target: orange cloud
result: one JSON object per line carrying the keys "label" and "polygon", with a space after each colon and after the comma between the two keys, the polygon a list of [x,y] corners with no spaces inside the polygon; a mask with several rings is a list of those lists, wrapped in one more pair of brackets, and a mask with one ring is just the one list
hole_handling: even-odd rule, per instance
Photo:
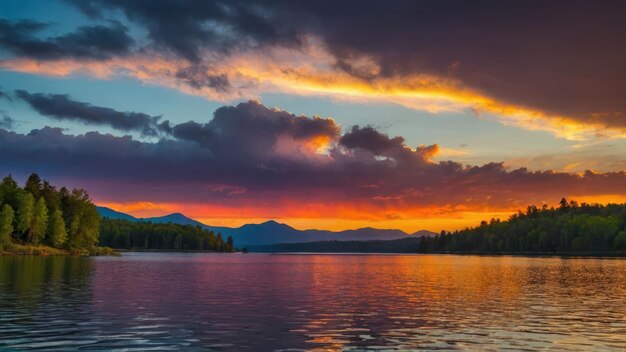
{"label": "orange cloud", "polygon": [[210,52],[204,54],[212,65],[199,67],[193,71],[193,75],[201,77],[228,77],[229,89],[217,89],[213,87],[190,84],[191,77],[182,77],[179,73],[190,67],[187,61],[162,54],[139,54],[124,58],[114,58],[107,61],[83,61],[71,60],[39,61],[31,59],[11,59],[0,61],[0,67],[10,70],[44,75],[65,76],[72,74],[85,74],[104,79],[116,76],[131,76],[143,82],[177,89],[185,93],[221,101],[225,101],[258,95],[264,92],[276,92],[306,95],[318,95],[335,99],[354,100],[366,103],[391,102],[413,109],[432,112],[449,111],[472,111],[477,114],[487,113],[497,116],[501,123],[531,130],[547,131],[559,137],[574,140],[583,140],[599,135],[617,138],[626,138],[626,131],[618,128],[610,128],[598,120],[583,122],[564,116],[553,115],[541,111],[502,102],[464,86],[461,82],[452,79],[423,74],[404,76],[381,77],[380,69],[373,60],[366,58],[354,58],[350,64],[360,75],[349,74],[337,68],[336,59],[313,39],[309,39],[310,43],[305,50],[282,48],[267,49],[261,52],[239,52],[225,58]]}
{"label": "orange cloud", "polygon": [[122,212],[131,214],[137,217],[151,217],[176,212],[182,208],[183,204],[165,203],[157,203],[148,201],[128,202],[118,202],[102,201],[97,203],[100,206],[107,207]]}

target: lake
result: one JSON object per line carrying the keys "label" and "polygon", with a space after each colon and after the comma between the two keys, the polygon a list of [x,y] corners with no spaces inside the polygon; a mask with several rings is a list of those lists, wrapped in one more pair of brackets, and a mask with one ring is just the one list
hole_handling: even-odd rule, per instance
{"label": "lake", "polygon": [[332,255],[158,253],[125,253],[120,257],[0,257],[0,350],[36,349],[65,351],[80,350],[199,350],[432,350],[626,350],[626,259],[558,258],[431,255]]}

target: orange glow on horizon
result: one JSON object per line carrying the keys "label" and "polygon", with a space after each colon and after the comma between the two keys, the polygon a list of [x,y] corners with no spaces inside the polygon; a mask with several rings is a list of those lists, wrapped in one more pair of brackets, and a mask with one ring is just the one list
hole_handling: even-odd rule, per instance
{"label": "orange glow on horizon", "polygon": [[[252,206],[223,206],[208,204],[133,202],[122,203],[96,201],[98,205],[105,206],[138,217],[154,217],[179,212],[191,218],[211,226],[237,227],[251,223],[260,223],[270,220],[281,222],[300,230],[317,229],[339,231],[367,227],[373,227],[383,229],[399,229],[409,233],[421,230],[428,230],[438,232],[442,230],[451,231],[478,225],[483,220],[488,221],[492,218],[508,219],[510,215],[526,208],[516,206],[502,209],[459,206],[424,207],[412,209],[397,209],[393,218],[380,209],[357,210],[348,204],[340,205],[321,205],[299,208],[294,206],[278,207],[271,209]],[[595,196],[566,197],[580,202],[607,204],[612,203],[626,203],[626,195],[601,195]],[[552,207],[558,204],[547,204]]]}
{"label": "orange glow on horizon", "polygon": [[[205,224],[213,226],[238,227],[252,223],[262,223],[270,220],[274,220],[300,230],[314,229],[340,231],[368,227],[373,227],[383,229],[399,229],[409,233],[421,230],[426,230],[437,232],[444,230],[454,230],[479,224],[481,220],[487,220],[493,217],[505,219],[515,211],[501,212],[459,212],[445,216],[408,219],[365,219],[325,218],[322,213],[315,217],[269,217],[249,215],[243,216],[236,216],[237,210],[233,209],[234,215],[214,216],[207,216],[202,213],[198,213],[193,207],[177,206],[172,204],[152,205],[144,209],[140,208],[139,203],[107,203],[97,202],[98,205],[103,206],[138,217],[155,217],[167,215],[171,213],[180,212],[193,219]],[[141,205],[147,202],[140,202]]]}

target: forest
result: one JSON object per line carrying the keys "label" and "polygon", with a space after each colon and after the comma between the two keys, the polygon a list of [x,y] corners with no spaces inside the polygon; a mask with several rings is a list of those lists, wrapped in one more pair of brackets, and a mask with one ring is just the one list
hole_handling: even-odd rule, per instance
{"label": "forest", "polygon": [[547,253],[626,253],[626,204],[611,204],[605,205],[581,203],[561,199],[558,208],[544,206],[540,208],[532,206],[511,216],[506,222],[496,219],[481,222],[479,226],[452,232],[445,232],[433,237],[423,237],[420,247],[420,252],[462,252]]}
{"label": "forest", "polygon": [[118,249],[137,250],[199,250],[225,252],[234,252],[234,247],[233,239],[230,235],[225,241],[220,235],[197,226],[168,223],[134,222],[130,221],[104,218],[101,222],[100,231],[100,245]]}
{"label": "forest", "polygon": [[3,178],[0,184],[0,251],[12,251],[19,247],[24,248],[38,247],[42,245],[64,250],[78,254],[89,254],[97,251],[100,217],[87,192],[81,189],[69,190],[65,187],[57,188],[33,173],[28,178],[22,189],[10,175]]}
{"label": "forest", "polygon": [[408,237],[400,239],[388,240],[341,241],[337,240],[309,242],[303,243],[287,243],[263,245],[257,245],[248,247],[250,252],[263,252],[267,253],[282,252],[322,253],[415,253],[420,243],[420,237]]}

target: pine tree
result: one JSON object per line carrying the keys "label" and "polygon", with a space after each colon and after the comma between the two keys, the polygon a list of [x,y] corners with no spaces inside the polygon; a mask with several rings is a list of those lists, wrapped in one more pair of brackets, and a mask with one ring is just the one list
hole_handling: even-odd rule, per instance
{"label": "pine tree", "polygon": [[17,219],[16,226],[17,231],[21,234],[27,239],[30,239],[30,232],[33,220],[34,214],[34,208],[35,204],[34,197],[28,192],[23,192],[18,195]]}
{"label": "pine tree", "polygon": [[19,189],[18,185],[13,178],[9,174],[9,176],[4,177],[0,183],[0,200],[2,203],[11,205],[14,209],[17,205],[17,197]]}
{"label": "pine tree", "polygon": [[32,222],[30,234],[30,238],[29,242],[38,245],[43,241],[47,229],[48,223],[48,210],[44,198],[39,198],[35,204]]}
{"label": "pine tree", "polygon": [[70,192],[63,188],[60,191],[63,216],[65,221],[68,226],[68,238],[67,243],[70,248],[90,248],[98,244],[99,233],[99,228],[100,216],[97,211],[96,207],[91,201],[86,191],[78,189],[75,189]]}
{"label": "pine tree", "polygon": [[48,229],[46,238],[46,242],[50,245],[57,248],[62,247],[65,243],[67,239],[67,232],[63,218],[62,212],[58,208],[51,213],[49,220]]}
{"label": "pine tree", "polygon": [[35,173],[32,173],[28,178],[24,187],[24,191],[25,190],[31,193],[35,198],[39,198],[40,196],[41,191],[42,187],[42,181],[40,177]]}
{"label": "pine tree", "polygon": [[228,251],[233,251],[234,249],[234,241],[232,236],[228,236],[227,240],[227,244],[226,249]]}
{"label": "pine tree", "polygon": [[11,246],[11,235],[13,232],[13,228],[14,212],[11,206],[5,203],[0,210],[0,249],[4,249]]}

